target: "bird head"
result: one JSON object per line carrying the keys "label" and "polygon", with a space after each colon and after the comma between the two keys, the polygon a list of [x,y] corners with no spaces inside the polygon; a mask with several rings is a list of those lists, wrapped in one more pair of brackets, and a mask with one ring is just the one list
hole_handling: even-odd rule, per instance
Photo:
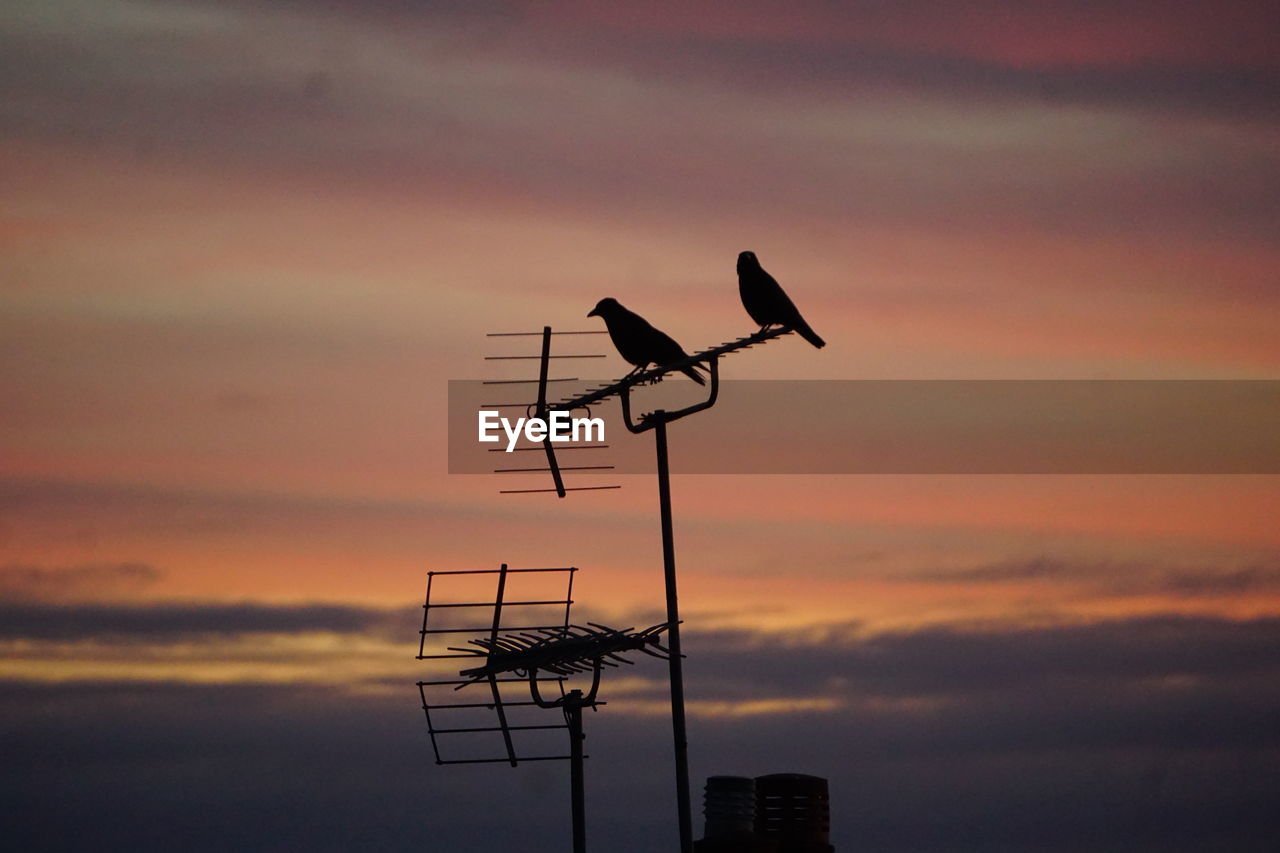
{"label": "bird head", "polygon": [[604,298],[597,303],[593,310],[588,313],[587,317],[596,316],[604,317],[620,309],[621,305],[613,298]]}
{"label": "bird head", "polygon": [[737,268],[740,273],[745,269],[752,269],[759,268],[759,262],[754,252],[750,251],[743,251],[738,255],[737,264]]}

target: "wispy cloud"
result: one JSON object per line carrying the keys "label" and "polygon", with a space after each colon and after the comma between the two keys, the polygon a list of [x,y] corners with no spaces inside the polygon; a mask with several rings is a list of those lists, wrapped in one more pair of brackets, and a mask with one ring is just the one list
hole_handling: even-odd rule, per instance
{"label": "wispy cloud", "polygon": [[1251,594],[1280,592],[1280,568],[1269,564],[1215,567],[1200,565],[1170,565],[1156,560],[1136,561],[1069,559],[1041,556],[1023,559],[1014,559],[971,567],[897,575],[891,579],[902,582],[930,582],[949,585],[1047,584],[1074,585],[1090,588],[1100,595],[1113,596],[1167,595],[1178,597],[1210,599],[1221,596],[1243,596]]}
{"label": "wispy cloud", "polygon": [[0,597],[11,599],[61,600],[132,595],[163,578],[163,573],[152,565],[139,562],[119,563],[92,563],[55,567],[26,564],[9,564],[0,566]]}
{"label": "wispy cloud", "polygon": [[[325,10],[251,3],[236,5],[107,4],[103,25],[50,35],[45,14],[18,15],[1,35],[12,63],[9,125],[23,138],[179,157],[262,170],[353,175],[382,186],[467,187],[466,197],[539,198],[599,211],[625,186],[631,206],[663,211],[675,200],[712,212],[782,204],[794,215],[842,216],[869,224],[900,223],[1038,225],[1073,232],[1225,229],[1260,240],[1276,193],[1265,129],[1280,109],[1274,65],[1234,61],[1260,30],[1248,14],[1209,19],[1184,10],[1162,48],[1145,57],[1069,58],[1076,48],[1118,29],[1149,32],[1157,7],[1064,16],[1044,8],[1018,16],[1022,27],[976,43],[949,11],[928,3],[886,23],[883,15],[812,4],[797,29],[783,15],[756,10],[759,26],[733,27],[733,16],[672,14],[689,26],[654,25],[649,14],[611,20],[570,6],[555,13],[344,4]],[[1046,59],[1039,64],[1005,55],[1024,38],[1035,38]],[[994,7],[970,11],[973,26],[1008,23],[1008,11]],[[1074,33],[1055,62],[1054,39],[1069,25]],[[1221,44],[1209,59],[1199,53],[1207,31]],[[1213,172],[1211,181],[1187,174],[1191,165]]]}
{"label": "wispy cloud", "polygon": [[112,604],[75,604],[0,603],[0,635],[6,638],[57,639],[93,639],[114,638],[155,642],[174,642],[198,637],[316,632],[347,634],[398,631],[413,622],[405,619],[411,610],[383,610],[331,604],[296,605],[196,603]]}

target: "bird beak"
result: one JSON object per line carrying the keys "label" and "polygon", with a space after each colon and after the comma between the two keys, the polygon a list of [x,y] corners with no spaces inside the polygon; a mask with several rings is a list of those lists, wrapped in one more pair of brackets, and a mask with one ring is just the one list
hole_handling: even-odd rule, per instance
{"label": "bird beak", "polygon": [[598,311],[595,308],[586,315],[588,317],[596,316],[599,316]]}

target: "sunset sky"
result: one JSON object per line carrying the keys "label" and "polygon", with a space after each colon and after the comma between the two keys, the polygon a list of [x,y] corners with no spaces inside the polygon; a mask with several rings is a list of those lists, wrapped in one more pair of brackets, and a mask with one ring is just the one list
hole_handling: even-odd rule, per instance
{"label": "sunset sky", "polygon": [[[724,362],[728,379],[1280,379],[1280,11],[1259,2],[560,2],[9,0],[0,11],[0,826],[23,850],[498,850],[567,848],[566,767],[435,768],[418,701],[417,623],[427,570],[579,565],[577,615],[622,627],[661,620],[661,554],[653,476],[618,476],[623,489],[570,495],[498,495],[498,476],[447,474],[447,381],[503,377],[482,356],[534,352],[533,339],[486,339],[486,332],[603,328],[587,311],[612,295],[693,350],[755,331],[736,294],[736,253],[753,249],[829,344],[819,352],[792,335]],[[837,850],[1263,850],[1280,829],[1273,805],[1280,765],[1280,476],[914,476],[678,475],[673,482],[695,789],[707,775],[806,772],[830,778]],[[587,720],[589,837],[595,850],[675,849],[664,669],[648,663],[604,684],[609,706]],[[767,452],[722,423],[691,418],[671,428],[672,452],[701,429],[742,455]],[[581,351],[607,352],[598,379],[629,370],[603,338],[584,338]],[[610,404],[610,441],[649,449],[650,437],[625,435]]]}

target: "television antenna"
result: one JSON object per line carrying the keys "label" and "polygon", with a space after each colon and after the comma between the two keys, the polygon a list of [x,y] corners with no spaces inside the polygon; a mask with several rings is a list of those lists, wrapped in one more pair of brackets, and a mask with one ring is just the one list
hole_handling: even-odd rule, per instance
{"label": "television antenna", "polygon": [[[625,655],[630,651],[666,659],[672,652],[660,642],[669,625],[661,623],[642,630],[612,628],[592,622],[583,625],[571,624],[572,586],[577,567],[511,569],[504,563],[498,569],[429,572],[418,660],[463,662],[457,676],[417,682],[437,764],[509,763],[513,767],[524,761],[569,760],[573,853],[585,853],[585,792],[582,711],[606,704],[598,699],[603,668],[633,664]],[[564,580],[564,597],[507,598],[508,580],[513,577],[540,579],[541,590]],[[468,580],[474,592],[491,580],[496,584],[492,600],[456,601],[441,593],[448,580]],[[527,748],[524,742],[532,734],[566,729],[569,743],[568,754]],[[477,735],[491,736],[483,752],[445,758],[440,741]],[[550,724],[534,719],[524,723],[513,719],[512,712],[532,709],[560,709],[564,721]],[[529,699],[513,699],[502,693],[514,684],[528,684]],[[482,717],[469,725],[441,721],[462,711]],[[589,673],[590,687],[565,689],[568,678]],[[488,701],[473,699],[474,690],[461,698],[462,690],[477,685],[488,686]],[[465,645],[450,645],[466,634],[474,635]],[[541,612],[543,624],[521,624],[539,619],[528,617]],[[550,682],[555,684],[558,695],[543,692]]]}

